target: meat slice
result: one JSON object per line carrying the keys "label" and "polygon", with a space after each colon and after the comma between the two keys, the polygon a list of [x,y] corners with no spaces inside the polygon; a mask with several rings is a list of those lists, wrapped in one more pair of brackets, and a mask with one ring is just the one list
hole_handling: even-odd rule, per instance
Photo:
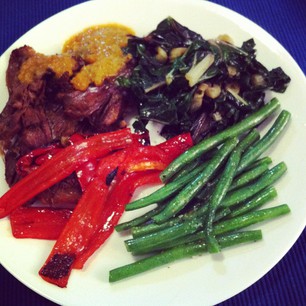
{"label": "meat slice", "polygon": [[109,90],[111,93],[110,97],[105,105],[104,109],[102,107],[92,114],[89,119],[92,126],[94,126],[97,130],[101,130],[107,127],[111,127],[115,124],[118,123],[117,120],[122,117],[126,105],[123,104],[122,94],[121,90],[120,92],[117,88],[111,88],[113,89]]}
{"label": "meat slice", "polygon": [[[6,80],[9,94],[9,99],[4,109],[0,115],[0,132],[1,130],[0,139],[4,145],[4,149],[9,149],[12,138],[17,134],[21,133],[23,129],[23,123],[26,123],[26,128],[30,126],[29,121],[34,120],[35,115],[32,119],[28,111],[32,108],[32,105],[41,105],[39,101],[42,97],[44,83],[41,79],[34,82],[29,86],[21,83],[18,78],[18,73],[23,63],[34,54],[34,50],[29,47],[23,47],[13,51],[10,58],[6,76]],[[39,112],[37,107],[37,112]]]}
{"label": "meat slice", "polygon": [[[101,86],[90,86],[84,91],[75,90],[70,81],[73,76],[66,73],[59,77],[50,69],[46,70],[44,74],[36,78],[29,84],[20,81],[18,75],[22,66],[25,61],[37,53],[29,45],[14,50],[11,54],[6,75],[6,80],[9,94],[9,98],[0,116],[0,142],[5,155],[6,171],[6,180],[10,186],[20,179],[15,170],[16,163],[19,158],[36,148],[45,146],[53,142],[60,142],[62,138],[68,137],[75,133],[90,134],[118,129],[123,118],[126,107],[124,98],[125,94],[122,89],[117,87],[114,77],[106,79]],[[80,193],[78,184],[76,179],[70,178],[69,184],[64,184],[49,191],[42,202],[51,202],[64,200],[65,190],[76,199]],[[79,66],[75,72],[84,65],[84,61],[78,59]],[[121,72],[124,74],[129,73],[130,69],[128,67]],[[75,184],[75,190],[71,187]]]}
{"label": "meat slice", "polygon": [[75,90],[67,93],[61,93],[57,96],[63,101],[64,106],[64,110],[67,115],[71,117],[76,119],[80,119],[85,117],[89,117],[93,113],[102,107],[107,103],[110,98],[111,94],[106,86],[101,86],[99,87],[90,87],[85,91],[79,91]]}
{"label": "meat slice", "polygon": [[9,62],[6,74],[6,82],[8,89],[10,95],[13,91],[16,91],[16,89],[20,84],[19,77],[18,79],[19,72],[23,63],[29,58],[34,56],[36,52],[35,51],[34,49],[28,46],[24,46],[17,49],[13,50],[10,56]]}

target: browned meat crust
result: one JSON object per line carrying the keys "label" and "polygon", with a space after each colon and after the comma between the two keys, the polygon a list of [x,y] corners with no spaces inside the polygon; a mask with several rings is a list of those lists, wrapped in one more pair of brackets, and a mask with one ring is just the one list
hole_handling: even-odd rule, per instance
{"label": "browned meat crust", "polygon": [[[6,76],[6,80],[9,93],[9,98],[5,107],[0,115],[0,140],[5,155],[6,179],[10,186],[20,179],[15,170],[15,164],[20,157],[34,149],[62,139],[76,133],[90,134],[112,130],[119,128],[126,109],[125,93],[117,87],[113,77],[108,79],[100,86],[89,86],[86,91],[79,91],[74,89],[70,82],[71,76],[65,74],[58,79],[52,71],[48,71],[41,77],[29,84],[21,83],[18,78],[18,74],[23,63],[30,57],[35,55],[35,51],[29,45],[14,50],[11,54]],[[69,193],[73,202],[80,195],[78,183],[70,177],[70,182],[46,192],[46,202],[57,202],[64,199],[69,202]],[[126,67],[122,74],[128,73],[130,68]],[[83,66],[80,59],[78,70]]]}

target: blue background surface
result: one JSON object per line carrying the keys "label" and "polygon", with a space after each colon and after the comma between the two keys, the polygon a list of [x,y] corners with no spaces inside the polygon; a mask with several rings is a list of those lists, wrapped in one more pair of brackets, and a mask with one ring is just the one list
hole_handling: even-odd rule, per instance
{"label": "blue background surface", "polygon": [[[255,0],[251,1],[243,0],[211,0],[214,2],[229,8],[243,15],[258,24],[278,40],[287,49],[306,75],[306,0]],[[282,260],[268,273],[261,279],[249,288],[219,305],[226,306],[232,305],[255,306],[276,305],[293,306],[306,305],[306,255],[305,248],[306,236],[305,229],[297,242]],[[0,55],[4,52],[14,41],[40,22],[58,12],[74,5],[86,1],[76,0],[4,0],[1,5],[0,14]],[[0,265],[0,306],[51,306],[55,304],[38,295],[22,284],[12,276]],[[301,97],[306,102],[306,97]]]}

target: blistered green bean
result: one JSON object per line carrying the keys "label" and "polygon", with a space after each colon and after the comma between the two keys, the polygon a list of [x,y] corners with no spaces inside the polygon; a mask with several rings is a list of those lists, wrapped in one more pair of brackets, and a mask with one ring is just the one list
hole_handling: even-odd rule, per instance
{"label": "blistered green bean", "polygon": [[186,151],[173,161],[161,174],[161,180],[164,182],[168,181],[177,171],[186,165],[186,164],[202,155],[202,154],[224,142],[226,139],[240,135],[245,132],[255,127],[262,122],[279,108],[280,104],[277,98],[274,98],[257,111],[246,118],[240,122],[209,138],[205,139]]}

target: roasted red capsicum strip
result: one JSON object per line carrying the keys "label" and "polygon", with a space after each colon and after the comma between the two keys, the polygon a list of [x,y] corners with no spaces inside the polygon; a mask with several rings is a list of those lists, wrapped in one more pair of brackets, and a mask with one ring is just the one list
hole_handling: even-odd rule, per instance
{"label": "roasted red capsicum strip", "polygon": [[134,146],[129,148],[130,152],[128,162],[127,160],[126,172],[134,172],[150,170],[162,170],[172,161],[181,154],[187,149],[191,147],[193,143],[190,133],[186,133],[173,137],[166,141],[154,146]]}
{"label": "roasted red capsicum strip", "polygon": [[163,150],[168,158],[168,160],[172,161],[176,158],[193,145],[193,141],[190,133],[183,133],[181,134],[173,137],[157,145],[157,147]]}
{"label": "roasted red capsicum strip", "polygon": [[108,197],[107,205],[102,213],[101,226],[97,235],[94,236],[89,247],[81,256],[77,258],[73,265],[73,268],[78,269],[82,269],[85,263],[88,259],[109,237],[118,223],[125,209],[125,205],[130,201],[135,191],[138,187],[150,184],[159,184],[161,183],[158,170],[163,170],[163,167],[168,165],[171,161],[193,145],[193,142],[189,132],[172,138],[156,146],[132,147],[128,148],[129,153],[127,158],[125,167],[126,173],[122,180],[115,185]]}
{"label": "roasted red capsicum strip", "polygon": [[94,176],[97,168],[98,163],[97,159],[93,159],[81,165],[76,171],[76,175],[79,183],[83,192],[84,192],[89,183]]}
{"label": "roasted red capsicum strip", "polygon": [[[56,154],[60,151],[64,149],[64,146],[60,142],[56,142],[44,147],[37,148],[31,151],[20,158],[19,159],[16,164],[16,172],[22,177],[26,176],[31,172],[35,170],[45,162],[50,159]],[[85,139],[85,137],[79,134],[72,134],[67,141],[67,145],[71,145],[75,143],[75,142],[79,142]]]}
{"label": "roasted red capsicum strip", "polygon": [[[6,215],[42,191],[74,172],[83,171],[86,181],[80,181],[84,193],[60,235],[44,265],[39,272],[42,278],[61,287],[66,287],[72,268],[81,268],[93,252],[110,236],[124,211],[125,204],[129,202],[136,188],[141,185],[151,183],[160,183],[159,170],[163,170],[172,160],[193,144],[189,134],[181,135],[156,146],[142,146],[139,142],[141,136],[132,135],[129,130],[125,130],[97,135],[75,143],[68,147],[57,151],[50,160],[44,160],[37,170],[31,173],[9,190],[0,200],[0,217]],[[119,149],[123,149],[112,154],[108,153]],[[95,163],[101,158],[98,165]]]}
{"label": "roasted red capsicum strip", "polygon": [[134,146],[129,149],[129,154],[128,158],[126,162],[125,171],[130,173],[135,172],[150,170],[163,170],[169,164],[168,159],[164,151],[156,146]]}
{"label": "roasted red capsicum strip", "polygon": [[[89,257],[97,250],[110,235],[113,231],[124,211],[125,206],[131,198],[136,188],[140,185],[147,183],[160,183],[159,171],[143,173],[130,173],[125,170],[130,169],[131,164],[135,165],[140,162],[142,166],[144,161],[149,162],[160,159],[164,159],[166,167],[166,158],[170,163],[171,160],[164,151],[156,146],[147,146],[135,145],[127,149],[119,151],[102,159],[96,171],[96,175],[90,182],[86,188],[84,194],[59,238],[44,265],[39,272],[42,278],[61,287],[66,287],[72,268],[81,268]],[[114,178],[116,183],[111,191],[107,188],[111,183]],[[186,149],[185,144],[179,149],[175,148],[182,153]],[[141,167],[144,172],[146,169],[152,170],[152,164],[147,167]],[[99,191],[97,187],[101,188],[101,183],[104,187]],[[93,202],[100,202],[100,206],[98,206]],[[163,145],[167,148],[166,144]]]}
{"label": "roasted red capsicum strip", "polygon": [[51,145],[46,147],[34,149],[34,150],[23,156],[19,159],[16,165],[16,172],[22,177],[23,177],[34,171],[42,164],[47,160],[51,158],[61,150],[63,149],[61,148],[60,148],[58,144],[53,144]]}
{"label": "roasted red capsicum strip", "polygon": [[39,272],[40,276],[47,281],[61,287],[66,287],[68,282],[69,277],[74,262],[86,249],[90,241],[96,233],[100,226],[102,213],[105,206],[108,193],[113,180],[116,178],[118,166],[124,162],[126,155],[126,151],[120,150],[101,159],[97,169],[97,174],[90,182],[86,188],[80,200],[76,206],[70,218],[59,237],[45,263]]}
{"label": "roasted red capsicum strip", "polygon": [[73,268],[78,269],[82,269],[85,263],[88,259],[110,236],[114,230],[114,228],[118,223],[125,210],[125,206],[130,200],[138,187],[150,184],[153,185],[162,183],[159,176],[161,171],[145,171],[147,172],[130,173],[126,173],[124,177],[116,184],[108,196],[107,204],[102,214],[101,221],[101,225],[98,232],[89,243],[89,247],[76,259],[73,265]]}
{"label": "roasted red capsicum strip", "polygon": [[[95,172],[98,164],[98,160],[96,159],[91,159],[80,166],[76,171],[76,175],[82,190],[84,192],[91,179],[95,176]],[[69,139],[68,143],[73,144],[85,138],[85,137],[79,134],[73,134]],[[136,143],[136,138],[135,141]]]}
{"label": "roasted red capsicum strip", "polygon": [[12,233],[15,238],[32,238],[37,239],[56,240],[59,236],[65,226],[71,215],[73,211],[66,209],[52,209],[48,208],[28,207],[20,207],[13,211],[10,215],[10,222],[12,230]]}
{"label": "roasted red capsicum strip", "polygon": [[22,179],[9,189],[0,199],[0,219],[6,216],[12,211],[28,201],[40,193],[71,174],[83,164],[90,160],[101,157],[114,150],[127,147],[133,144],[135,140],[129,129],[118,130],[118,131],[100,134],[91,137],[67,147],[55,155],[44,163],[38,168]]}
{"label": "roasted red capsicum strip", "polygon": [[[61,287],[66,287],[71,270],[72,265],[79,253],[83,251],[91,236],[97,229],[90,224],[98,222],[94,218],[100,218],[99,207],[103,208],[108,189],[98,180],[92,180],[82,196],[69,220],[61,233],[44,265],[39,272],[40,276],[47,281]],[[98,212],[94,213],[93,214],[93,210]]]}

